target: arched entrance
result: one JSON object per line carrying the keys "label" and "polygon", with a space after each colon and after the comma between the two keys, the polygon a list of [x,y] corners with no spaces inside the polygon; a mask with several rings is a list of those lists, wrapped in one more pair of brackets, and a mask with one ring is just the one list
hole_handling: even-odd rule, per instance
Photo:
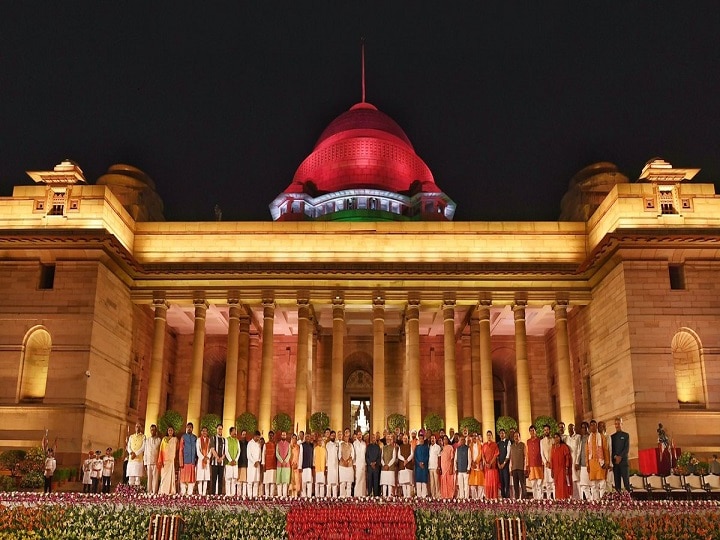
{"label": "arched entrance", "polygon": [[364,432],[369,430],[370,422],[371,418],[370,413],[372,390],[372,377],[369,372],[362,369],[357,369],[351,373],[346,382],[345,387],[345,403],[349,405],[349,416],[346,424],[350,427],[352,431],[359,428]]}

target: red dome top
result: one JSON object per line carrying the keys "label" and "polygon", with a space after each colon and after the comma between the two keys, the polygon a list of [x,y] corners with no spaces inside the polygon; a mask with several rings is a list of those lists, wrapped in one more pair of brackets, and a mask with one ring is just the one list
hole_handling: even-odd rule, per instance
{"label": "red dome top", "polygon": [[369,103],[363,102],[357,104],[331,122],[319,138],[312,153],[298,167],[292,183],[285,192],[296,193],[307,192],[313,195],[357,188],[373,188],[397,193],[408,192],[414,182],[420,182],[412,189],[425,192],[439,192],[429,168],[415,152],[407,136],[394,120]]}
{"label": "red dome top", "polygon": [[403,141],[412,149],[412,144],[404,132],[394,120],[371,104],[366,102],[362,102],[355,105],[350,109],[333,120],[323,132],[316,143],[315,148],[317,148],[322,142],[338,133],[348,131],[362,129],[382,131],[391,134]]}

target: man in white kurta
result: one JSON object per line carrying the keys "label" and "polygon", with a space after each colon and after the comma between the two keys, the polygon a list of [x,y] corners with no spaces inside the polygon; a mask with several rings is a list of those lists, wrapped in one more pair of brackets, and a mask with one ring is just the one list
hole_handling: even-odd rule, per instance
{"label": "man in white kurta", "polygon": [[203,427],[201,430],[201,435],[197,438],[196,445],[197,454],[196,479],[199,494],[203,495],[207,495],[207,488],[211,478],[210,470],[211,450],[210,439],[207,428]]}
{"label": "man in white kurta", "polygon": [[572,497],[576,499],[580,498],[578,482],[579,482],[579,471],[577,471],[574,465],[577,461],[581,442],[581,436],[575,432],[575,427],[572,423],[568,425],[568,433],[566,443],[570,449],[573,466],[572,467]]}
{"label": "man in white kurta", "polygon": [[339,453],[339,469],[340,497],[344,498],[352,496],[351,489],[352,484],[354,481],[354,462],[355,454],[353,445],[350,441],[350,434],[348,429],[343,433],[343,440],[340,444]]}
{"label": "man in white kurta", "polygon": [[257,498],[261,479],[262,448],[260,444],[260,431],[255,431],[253,438],[248,442],[247,449],[248,464],[247,475],[247,482],[250,489],[249,492],[251,498]]}
{"label": "man in white kurta", "polygon": [[144,464],[143,457],[145,449],[145,437],[142,431],[142,427],[140,423],[135,423],[135,433],[128,438],[127,451],[129,456],[127,468],[128,483],[131,485],[140,485],[140,479],[143,475],[144,471]]}
{"label": "man in white kurta", "polygon": [[549,425],[543,425],[543,437],[540,442],[541,454],[543,463],[544,477],[542,485],[542,488],[545,498],[549,499],[554,498],[554,483],[552,475],[551,462],[551,458],[553,442],[553,438],[550,433],[550,429]]}
{"label": "man in white kurta", "polygon": [[[430,494],[432,498],[439,498],[439,489],[440,491],[438,470],[440,455],[442,450],[441,446],[437,443],[436,435],[431,434],[430,441],[428,468],[430,484]],[[482,453],[479,449],[478,452]]]}
{"label": "man in white kurta", "polygon": [[331,431],[329,436],[330,438],[326,445],[326,454],[327,452],[326,463],[327,472],[326,479],[326,488],[328,497],[338,497],[339,475],[339,446],[336,440],[336,431]]}
{"label": "man in white kurta", "polygon": [[[356,434],[356,439],[353,443],[355,454],[354,462],[355,466],[355,478],[354,497],[363,497],[367,496],[367,483],[366,472],[367,468],[366,463],[366,455],[367,443],[363,437],[362,432],[358,430]],[[365,438],[369,438],[367,434]]]}
{"label": "man in white kurta", "polygon": [[158,455],[160,446],[162,439],[159,435],[156,424],[150,426],[151,435],[146,438],[145,449],[143,456],[143,460],[147,475],[147,492],[155,495],[158,491],[159,483],[159,472],[157,466]]}

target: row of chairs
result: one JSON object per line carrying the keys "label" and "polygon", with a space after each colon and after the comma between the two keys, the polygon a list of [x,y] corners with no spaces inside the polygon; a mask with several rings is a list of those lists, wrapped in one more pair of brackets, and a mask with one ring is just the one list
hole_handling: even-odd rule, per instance
{"label": "row of chairs", "polygon": [[684,494],[701,493],[705,494],[720,493],[720,476],[712,474],[702,475],[686,475],[684,476],[672,474],[665,476],[654,475],[644,476],[634,475],[630,477],[630,482],[632,489],[638,492],[644,491],[650,494],[659,494],[663,493],[672,494]]}

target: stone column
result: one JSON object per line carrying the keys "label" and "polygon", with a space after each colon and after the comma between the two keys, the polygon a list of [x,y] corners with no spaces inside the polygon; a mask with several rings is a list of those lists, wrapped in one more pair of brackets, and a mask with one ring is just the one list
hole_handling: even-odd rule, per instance
{"label": "stone column", "polygon": [[482,417],[482,428],[483,432],[491,431],[495,432],[494,397],[492,366],[492,358],[490,328],[490,309],[491,301],[487,300],[482,300],[478,308],[480,336],[480,361],[481,383]]}
{"label": "stone column", "polygon": [[527,350],[526,319],[525,320],[526,302],[523,300],[517,300],[513,306],[515,331],[516,367],[518,408],[518,428],[522,438],[527,438],[529,428],[532,423],[530,380]]}
{"label": "stone column", "polygon": [[273,354],[274,322],[275,304],[272,299],[263,299],[263,316],[264,320],[263,327],[261,368],[258,422],[258,429],[265,433],[269,432],[271,425],[272,388],[273,376],[273,365],[274,361]]}
{"label": "stone column", "polygon": [[208,304],[205,299],[197,299],[193,301],[195,306],[194,331],[190,377],[190,387],[188,400],[187,419],[188,423],[192,422],[196,432],[199,432],[202,398],[205,331],[206,315]]}
{"label": "stone column", "polygon": [[315,391],[316,384],[315,371],[316,358],[315,349],[316,336],[317,336],[314,322],[311,317],[309,321],[308,344],[308,383],[307,414],[308,422],[314,410],[314,407],[316,403],[315,396],[316,396]]}
{"label": "stone column", "polygon": [[238,299],[229,299],[228,336],[226,361],[223,415],[222,423],[227,434],[229,427],[233,426],[237,413],[237,394],[238,372],[239,340],[239,320],[240,308]]}
{"label": "stone column", "polygon": [[343,406],[344,386],[343,382],[344,354],[344,339],[346,330],[345,326],[344,309],[345,305],[341,297],[333,300],[332,352],[331,363],[331,394],[330,425],[336,429],[344,429],[343,414]]}
{"label": "stone column", "polygon": [[560,411],[560,417],[556,420],[565,422],[566,424],[575,423],[575,413],[573,395],[567,321],[567,312],[568,302],[565,300],[560,300],[554,303],[557,352],[557,376],[558,398]]}
{"label": "stone column", "polygon": [[308,337],[309,331],[309,325],[310,309],[308,300],[298,300],[298,321],[297,352],[294,417],[294,423],[298,430],[307,431],[308,389],[308,373],[309,341]]}
{"label": "stone column", "polygon": [[442,305],[444,325],[444,368],[445,390],[445,424],[446,430],[453,428],[458,432],[459,426],[457,391],[456,356],[455,351],[454,300],[446,300]]}
{"label": "stone column", "polygon": [[386,426],[385,395],[385,339],[384,306],[385,302],[383,298],[377,297],[373,302],[373,395],[371,404],[372,412],[372,424],[371,428],[373,432],[382,431]]}
{"label": "stone column", "polygon": [[169,304],[163,299],[156,299],[153,301],[154,313],[154,319],[152,351],[148,385],[148,391],[145,421],[145,431],[146,435],[150,436],[150,424],[156,424],[160,413],[160,405],[162,397],[162,391],[164,356],[164,344],[166,328],[166,317]]}
{"label": "stone column", "polygon": [[258,417],[260,406],[260,390],[262,362],[262,356],[261,337],[259,333],[249,332],[248,375],[247,411]]}
{"label": "stone column", "polygon": [[408,374],[408,420],[410,429],[418,430],[422,427],[421,386],[420,361],[419,316],[419,300],[410,300],[406,312],[406,358]]}
{"label": "stone column", "polygon": [[482,393],[481,378],[480,345],[480,328],[478,310],[476,309],[472,314],[470,322],[471,361],[472,395],[473,393],[473,417],[479,421],[482,421],[482,402],[481,397]]}
{"label": "stone column", "polygon": [[250,349],[250,318],[241,308],[239,316],[238,359],[236,405],[236,411],[232,426],[236,419],[241,414],[249,411],[248,390],[249,379]]}
{"label": "stone column", "polygon": [[462,352],[461,365],[461,379],[462,405],[462,410],[461,417],[469,417],[473,416],[473,405],[471,359],[471,343],[469,334],[461,336],[461,348]]}

